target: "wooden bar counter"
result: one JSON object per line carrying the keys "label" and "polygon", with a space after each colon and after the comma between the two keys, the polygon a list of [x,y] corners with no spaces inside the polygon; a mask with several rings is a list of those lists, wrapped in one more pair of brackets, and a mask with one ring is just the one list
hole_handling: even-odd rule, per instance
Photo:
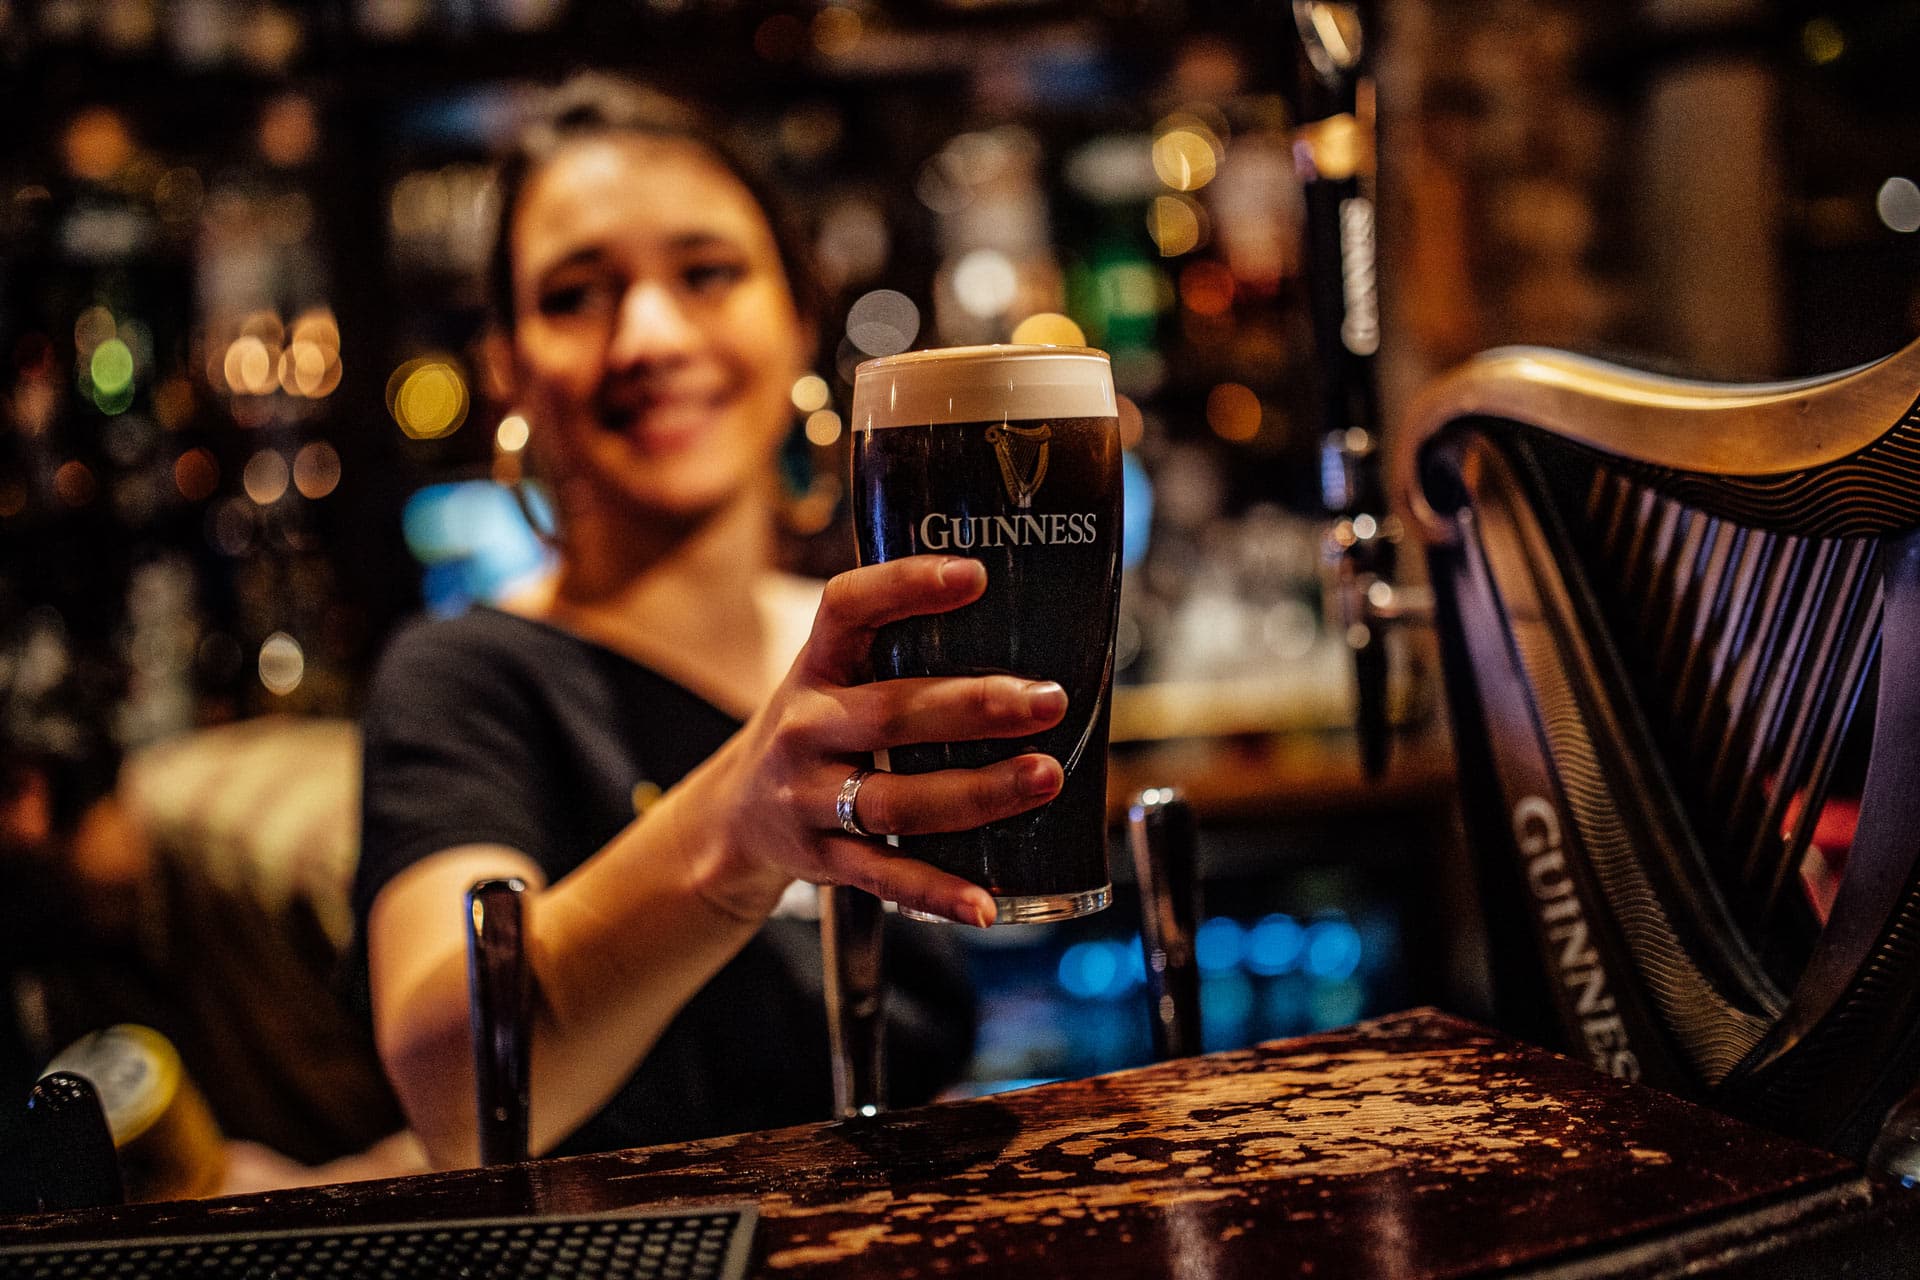
{"label": "wooden bar counter", "polygon": [[815,1125],[614,1154],[238,1198],[0,1220],[6,1243],[462,1219],[503,1213],[574,1214],[665,1202],[750,1198],[761,1207],[752,1273],[780,1277],[1221,1277],[1692,1276],[1908,1276],[1920,1265],[1920,1195],[1870,1180],[1849,1163],[1432,1011],[1414,1011],[1319,1035],[996,1096],[900,1111],[871,1121]]}

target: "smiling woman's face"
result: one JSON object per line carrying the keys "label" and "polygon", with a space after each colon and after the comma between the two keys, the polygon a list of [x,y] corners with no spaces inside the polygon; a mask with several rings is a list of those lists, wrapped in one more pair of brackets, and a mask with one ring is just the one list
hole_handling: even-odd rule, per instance
{"label": "smiling woman's face", "polygon": [[515,317],[512,368],[515,398],[534,424],[541,460],[560,487],[564,515],[569,485],[583,489],[574,498],[636,518],[690,519],[712,512],[765,481],[791,417],[790,387],[805,368],[808,341],[766,216],[740,180],[694,143],[629,135],[611,135],[570,142],[532,175],[519,198],[511,232]]}

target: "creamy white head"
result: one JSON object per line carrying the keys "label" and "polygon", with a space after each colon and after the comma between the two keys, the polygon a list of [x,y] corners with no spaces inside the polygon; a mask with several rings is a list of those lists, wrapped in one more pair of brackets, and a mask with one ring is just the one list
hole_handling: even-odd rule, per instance
{"label": "creamy white head", "polygon": [[851,418],[854,431],[909,425],[1065,418],[1114,417],[1117,413],[1109,359],[1105,352],[1074,347],[995,345],[946,348],[906,353],[863,362],[856,370]]}

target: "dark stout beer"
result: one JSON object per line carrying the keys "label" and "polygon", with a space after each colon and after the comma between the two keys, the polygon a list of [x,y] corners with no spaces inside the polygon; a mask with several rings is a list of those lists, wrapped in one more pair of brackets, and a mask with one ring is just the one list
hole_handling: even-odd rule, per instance
{"label": "dark stout beer", "polygon": [[1062,724],[1033,738],[909,745],[887,753],[880,766],[902,773],[978,767],[1034,750],[1059,759],[1067,776],[1062,794],[1039,809],[968,832],[899,838],[901,850],[980,885],[997,897],[1000,923],[1066,918],[1101,909],[1111,897],[1105,846],[1105,803],[1109,700],[1120,575],[1121,453],[1108,363],[1105,354],[1072,348],[986,347],[926,352],[868,362],[857,374],[853,411],[853,499],[861,562],[874,563],[924,552],[978,558],[987,568],[988,584],[981,600],[951,613],[906,620],[883,629],[872,652],[878,678],[1002,673],[1060,682],[1070,701]]}

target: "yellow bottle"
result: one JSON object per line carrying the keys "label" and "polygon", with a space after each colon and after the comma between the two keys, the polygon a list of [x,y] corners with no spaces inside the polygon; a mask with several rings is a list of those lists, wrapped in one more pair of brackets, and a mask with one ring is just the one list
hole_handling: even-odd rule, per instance
{"label": "yellow bottle", "polygon": [[194,1198],[217,1194],[226,1169],[223,1136],[207,1104],[184,1069],[178,1051],[164,1035],[143,1025],[119,1024],[83,1037],[55,1056],[42,1073],[67,1072],[87,1079],[99,1096],[116,1149],[128,1202]]}

